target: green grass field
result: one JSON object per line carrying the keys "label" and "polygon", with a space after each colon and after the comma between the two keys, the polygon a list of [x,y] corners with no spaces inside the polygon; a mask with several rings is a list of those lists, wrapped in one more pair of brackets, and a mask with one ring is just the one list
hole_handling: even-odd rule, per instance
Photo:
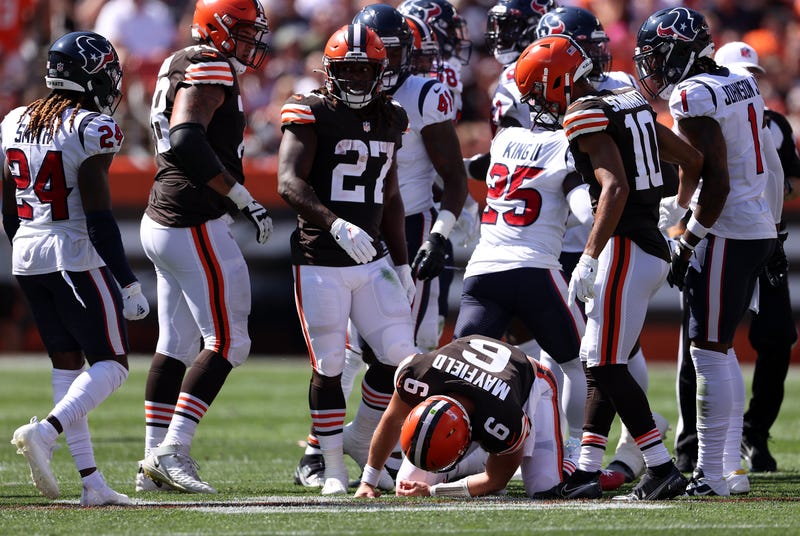
{"label": "green grass field", "polygon": [[[133,497],[138,506],[84,509],[79,508],[80,481],[63,439],[52,461],[61,489],[61,498],[52,502],[41,496],[30,483],[27,462],[8,444],[14,429],[36,415],[43,418],[51,407],[50,362],[41,355],[22,360],[0,358],[2,397],[0,401],[0,435],[6,446],[0,449],[0,534],[291,534],[515,534],[538,533],[588,534],[650,533],[679,534],[701,530],[705,534],[755,533],[760,534],[800,534],[800,368],[791,369],[782,413],[773,431],[771,447],[782,472],[751,476],[752,494],[740,499],[678,499],[662,503],[626,504],[611,501],[612,492],[599,501],[534,502],[526,499],[520,482],[511,482],[506,497],[467,500],[382,498],[377,500],[320,497],[319,492],[294,485],[291,474],[303,451],[298,444],[308,431],[307,389],[309,372],[305,359],[251,359],[234,372],[200,426],[191,452],[201,466],[200,475],[219,490],[219,495],[191,495],[175,493],[133,493],[133,477],[143,449],[143,397],[147,360],[133,360],[128,383],[89,416],[98,464],[112,487]],[[650,404],[675,424],[674,366],[651,365]],[[354,463],[350,465],[352,478],[359,475]],[[355,410],[358,401],[354,395],[349,405]],[[670,432],[667,442],[670,449],[675,436]],[[749,380],[752,369],[745,368]]]}

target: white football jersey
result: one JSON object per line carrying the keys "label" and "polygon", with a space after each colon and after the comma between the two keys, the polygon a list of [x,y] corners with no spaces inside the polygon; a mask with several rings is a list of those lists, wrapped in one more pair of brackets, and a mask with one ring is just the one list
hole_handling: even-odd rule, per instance
{"label": "white football jersey", "polygon": [[454,121],[460,120],[463,108],[463,101],[462,97],[463,91],[463,83],[461,79],[461,74],[462,64],[457,60],[451,63],[447,61],[442,61],[442,70],[439,79],[450,91],[453,97],[455,110]]}
{"label": "white football jersey", "polygon": [[530,108],[527,103],[521,103],[521,94],[517,86],[515,79],[515,71],[516,61],[506,66],[500,76],[499,80],[492,97],[491,114],[491,121],[495,126],[500,127],[503,118],[509,118],[514,120],[522,127],[530,129],[533,123]]}
{"label": "white football jersey", "polygon": [[516,127],[501,129],[492,141],[490,170],[487,175],[487,204],[482,216],[480,239],[466,267],[465,277],[524,267],[561,269],[559,258],[569,208],[562,185],[566,176],[576,170],[564,130],[551,131],[536,127],[532,130]]}
{"label": "white football jersey", "polygon": [[[768,204],[762,195],[769,177],[763,146],[764,103],[753,75],[744,69],[735,67],[717,74],[702,73],[691,77],[677,85],[670,96],[669,107],[677,129],[677,123],[684,118],[706,116],[715,120],[719,125],[727,146],[728,169],[730,181],[730,190],[721,214],[711,229],[714,234],[723,238],[740,239],[756,239],[773,238],[777,235]],[[691,208],[695,208],[700,192],[700,187],[694,193]]]}
{"label": "white football jersey", "polygon": [[78,181],[78,171],[82,163],[91,156],[119,152],[124,136],[117,123],[108,115],[82,110],[72,119],[73,108],[64,111],[61,124],[53,137],[43,133],[35,140],[25,130],[29,117],[24,115],[25,107],[19,107],[9,113],[0,126],[0,143],[11,173],[17,182],[16,197],[20,226],[13,240],[12,271],[18,275],[30,275],[62,271],[84,271],[106,265],[89,241]]}
{"label": "white football jersey", "polygon": [[434,204],[432,187],[437,173],[429,157],[422,138],[421,131],[425,126],[454,120],[454,105],[452,96],[445,86],[433,78],[418,76],[409,76],[394,93],[393,97],[406,111],[409,121],[409,129],[403,134],[402,147],[396,152],[400,192],[404,205],[406,215],[416,214],[430,209]]}

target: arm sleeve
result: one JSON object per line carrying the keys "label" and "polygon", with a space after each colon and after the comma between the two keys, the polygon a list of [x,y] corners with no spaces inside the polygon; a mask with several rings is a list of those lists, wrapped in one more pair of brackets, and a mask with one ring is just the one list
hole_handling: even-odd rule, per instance
{"label": "arm sleeve", "polygon": [[121,287],[125,287],[137,280],[132,271],[126,258],[118,226],[111,211],[101,211],[86,214],[86,220],[89,237],[95,249],[106,264]]}

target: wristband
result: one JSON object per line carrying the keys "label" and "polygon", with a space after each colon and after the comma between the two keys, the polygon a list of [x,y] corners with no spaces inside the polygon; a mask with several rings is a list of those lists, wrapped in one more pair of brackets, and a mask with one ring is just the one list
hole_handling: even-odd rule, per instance
{"label": "wristband", "polygon": [[468,487],[467,478],[464,478],[454,482],[436,484],[430,487],[430,495],[433,497],[437,496],[456,497],[471,497]]}
{"label": "wristband", "polygon": [[382,471],[375,468],[369,465],[365,465],[363,471],[361,478],[361,483],[365,483],[373,487],[376,487],[380,479]]}
{"label": "wristband", "polygon": [[683,236],[681,236],[679,240],[680,245],[684,248],[692,252],[695,250],[695,246],[693,246],[687,242]]}
{"label": "wristband", "polygon": [[690,232],[697,237],[702,240],[706,236],[710,229],[700,224],[693,214],[688,221],[686,226],[686,230]]}
{"label": "wristband", "polygon": [[434,223],[431,229],[431,233],[437,233],[442,235],[446,239],[447,239],[455,224],[456,218],[454,214],[448,210],[441,210],[438,215],[437,219]]}
{"label": "wristband", "polygon": [[226,195],[232,200],[237,207],[240,210],[253,202],[253,198],[249,191],[241,184],[237,182]]}

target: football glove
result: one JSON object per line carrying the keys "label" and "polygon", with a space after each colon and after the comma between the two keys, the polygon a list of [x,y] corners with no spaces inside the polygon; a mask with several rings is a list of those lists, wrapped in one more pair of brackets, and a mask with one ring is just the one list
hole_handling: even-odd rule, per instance
{"label": "football glove", "polygon": [[402,287],[410,304],[412,304],[414,300],[416,289],[416,285],[411,274],[411,268],[407,263],[399,266],[395,266],[394,268],[399,278]]}
{"label": "football glove", "polygon": [[678,224],[683,216],[685,215],[688,209],[681,207],[677,202],[677,196],[669,196],[661,199],[659,207],[659,217],[658,226],[659,230],[664,231]]}
{"label": "football glove", "polygon": [[447,244],[444,236],[433,231],[417,252],[412,265],[412,273],[417,280],[426,280],[435,278],[444,270],[447,256]]}
{"label": "football glove", "polygon": [[141,290],[141,284],[137,281],[121,289],[123,304],[123,316],[128,320],[138,320],[146,317],[149,313],[149,305]]}
{"label": "football glove", "polygon": [[334,238],[339,246],[355,261],[360,264],[364,264],[370,262],[378,252],[372,244],[372,237],[365,231],[359,227],[341,218],[337,218],[332,225],[329,232]]}
{"label": "football glove", "polygon": [[472,242],[478,239],[480,235],[481,216],[480,212],[480,208],[477,202],[468,194],[461,212],[455,224],[455,228],[459,230],[462,238],[461,242],[461,246],[465,248],[469,246]]}
{"label": "football glove", "polygon": [[241,209],[242,214],[256,227],[256,239],[259,244],[263,244],[267,241],[271,234],[273,229],[273,223],[266,208],[253,199],[250,203]]}
{"label": "football glove", "polygon": [[764,274],[769,283],[772,287],[779,287],[786,281],[789,267],[788,261],[783,244],[789,234],[785,233],[779,233],[775,249],[772,255],[764,268]]}
{"label": "football glove", "polygon": [[598,266],[598,260],[586,254],[582,254],[575,268],[572,273],[568,289],[568,303],[574,303],[576,298],[583,302],[587,302],[595,297],[594,288]]}
{"label": "football glove", "polygon": [[681,292],[684,289],[686,273],[687,273],[692,253],[692,250],[686,247],[678,240],[673,242],[673,249],[671,255],[671,259],[670,270],[667,276],[667,282],[672,287],[677,287]]}

